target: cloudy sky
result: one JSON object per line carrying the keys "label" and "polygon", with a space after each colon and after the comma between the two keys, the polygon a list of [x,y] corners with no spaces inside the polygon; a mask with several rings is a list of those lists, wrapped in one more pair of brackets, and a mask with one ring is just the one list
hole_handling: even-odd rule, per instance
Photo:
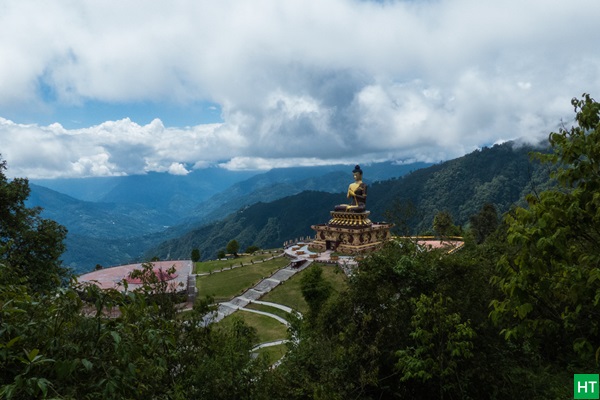
{"label": "cloudy sky", "polygon": [[569,100],[585,92],[600,100],[600,0],[400,0],[396,1],[336,0],[154,0],[2,0],[0,7],[0,153],[8,165],[8,175],[35,178],[76,177],[135,174],[159,170],[179,175],[214,164],[231,169],[264,169],[280,166],[407,160],[438,161],[458,157],[476,148],[519,137],[532,141],[544,138],[562,123],[571,124],[574,116]]}

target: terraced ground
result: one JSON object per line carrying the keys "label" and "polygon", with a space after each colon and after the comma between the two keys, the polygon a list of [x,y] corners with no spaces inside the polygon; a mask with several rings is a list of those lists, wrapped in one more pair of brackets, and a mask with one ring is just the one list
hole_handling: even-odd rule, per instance
{"label": "terraced ground", "polygon": [[[310,262],[297,270],[291,271],[288,265],[290,261],[279,253],[269,253],[230,260],[209,261],[196,263],[194,270],[197,274],[197,284],[199,296],[211,295],[216,303],[220,303],[220,309],[225,308],[230,314],[218,319],[218,326],[226,328],[233,323],[235,319],[241,319],[247,324],[257,331],[256,352],[260,354],[267,354],[270,360],[278,360],[285,354],[286,348],[284,342],[287,338],[287,326],[291,312],[306,313],[308,306],[301,293],[300,281],[303,273]],[[336,293],[344,289],[346,284],[346,276],[338,266],[329,264],[317,264],[322,266],[324,278],[331,282]],[[251,297],[249,292],[253,292]]]}

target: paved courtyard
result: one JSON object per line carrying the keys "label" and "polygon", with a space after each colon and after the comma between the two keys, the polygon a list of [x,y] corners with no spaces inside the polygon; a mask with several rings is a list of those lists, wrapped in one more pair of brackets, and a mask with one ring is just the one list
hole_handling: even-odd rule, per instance
{"label": "paved courtyard", "polygon": [[[103,289],[112,289],[122,290],[122,280],[127,278],[132,271],[142,269],[142,264],[138,263],[102,269],[78,276],[78,282],[82,283],[87,282],[92,282]],[[169,280],[169,283],[175,285],[178,290],[187,290],[188,277],[192,272],[192,262],[189,260],[181,260],[177,261],[158,261],[152,262],[155,270],[160,270],[165,271],[173,267],[175,268],[174,278]],[[128,285],[130,289],[134,289],[140,286],[140,284],[130,283]]]}

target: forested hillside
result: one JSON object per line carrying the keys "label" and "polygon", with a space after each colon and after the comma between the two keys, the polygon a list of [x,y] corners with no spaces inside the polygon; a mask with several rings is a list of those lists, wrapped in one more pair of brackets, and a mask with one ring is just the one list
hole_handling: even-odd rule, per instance
{"label": "forested hillside", "polygon": [[[92,202],[80,200],[41,186],[30,184],[30,195],[24,203],[30,207],[43,205],[41,212],[42,217],[54,220],[69,228],[65,239],[66,251],[62,256],[64,264],[78,273],[89,271],[96,265],[111,266],[118,265],[139,259],[144,250],[169,236],[170,232],[164,228],[173,220],[167,211],[161,211],[138,204]],[[161,236],[152,236],[157,232],[161,232]]]}
{"label": "forested hillside", "polygon": [[[487,203],[492,203],[501,214],[523,200],[525,195],[535,189],[539,190],[549,185],[549,167],[529,157],[532,151],[544,149],[520,145],[510,142],[473,152],[463,157],[426,168],[419,169],[397,179],[377,182],[369,186],[367,207],[371,212],[371,221],[391,221],[408,228],[407,233],[413,234],[431,231],[434,217],[439,211],[448,211],[454,219],[455,224],[464,225]],[[351,174],[347,172],[343,191],[337,194],[310,191],[266,204],[260,203],[246,207],[221,221],[194,229],[181,237],[172,239],[146,252],[145,258],[156,256],[162,259],[174,259],[188,257],[192,249],[199,248],[204,258],[212,258],[232,239],[237,240],[243,248],[254,245],[264,248],[279,247],[286,240],[304,236],[314,236],[311,225],[328,222],[333,205],[346,202],[345,189],[352,179]],[[365,167],[365,179],[369,178],[369,168]]]}
{"label": "forested hillside", "polygon": [[423,169],[417,170],[401,179],[377,183],[369,188],[369,207],[372,211],[375,219],[383,218],[387,210],[392,212],[387,214],[393,218],[408,218],[412,234],[431,229],[434,216],[441,211],[449,211],[457,225],[463,225],[487,203],[494,204],[501,214],[514,205],[524,201],[525,195],[546,188],[550,185],[549,176],[551,167],[531,158],[530,152],[547,152],[547,146],[534,146],[506,142],[506,143],[475,151],[465,156]]}
{"label": "forested hillside", "polygon": [[38,185],[30,184],[31,194],[25,203],[31,206],[44,204],[43,213],[45,217],[59,221],[64,225],[70,227],[69,232],[75,234],[98,238],[121,238],[131,236],[137,232],[145,232],[149,233],[164,230],[165,225],[169,225],[171,218],[168,211],[161,212],[156,209],[143,206],[139,204],[92,202],[81,201]]}
{"label": "forested hillside", "polygon": [[[349,165],[332,165],[328,166],[286,168],[275,169],[261,173],[245,171],[227,171],[217,168],[209,168],[195,171],[186,176],[153,173],[142,176],[79,179],[67,179],[35,181],[71,194],[70,196],[33,183],[27,205],[41,207],[43,216],[63,224],[68,230],[66,241],[67,250],[63,256],[64,263],[79,273],[90,271],[98,264],[106,267],[143,260],[144,252],[167,239],[184,235],[191,230],[224,218],[236,211],[256,203],[272,201],[308,190],[320,190],[330,192],[343,192],[347,185]],[[421,163],[408,164],[384,162],[370,164],[371,180],[397,177],[429,164]]]}
{"label": "forested hillside", "polygon": [[[322,191],[330,193],[340,193],[345,192],[352,167],[345,165],[333,165],[329,166],[275,169],[266,173],[260,174],[234,185],[199,205],[190,216],[188,220],[197,224],[201,222],[207,223],[220,219],[244,207],[260,202],[265,203],[300,193],[304,191]],[[406,164],[383,162],[369,165],[370,176],[366,179],[370,182],[380,181],[403,176],[412,171],[429,166],[429,164],[421,162]]]}
{"label": "forested hillside", "polygon": [[242,250],[249,246],[255,245],[264,248],[280,247],[284,241],[296,238],[312,235],[310,227],[310,221],[317,223],[326,223],[329,219],[328,211],[336,201],[344,200],[341,195],[321,192],[306,191],[294,196],[283,198],[270,203],[258,203],[240,210],[224,219],[191,231],[183,236],[166,241],[159,246],[146,252],[145,258],[175,259],[188,258],[193,248],[199,248],[203,258],[215,258],[218,252],[225,249],[226,244],[232,239],[236,239],[240,245]]}

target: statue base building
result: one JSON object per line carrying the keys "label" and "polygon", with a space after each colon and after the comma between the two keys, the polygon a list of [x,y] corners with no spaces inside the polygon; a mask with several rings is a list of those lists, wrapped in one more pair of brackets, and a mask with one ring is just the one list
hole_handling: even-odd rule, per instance
{"label": "statue base building", "polygon": [[331,220],[326,224],[312,225],[311,228],[316,231],[315,239],[310,246],[319,251],[332,250],[348,254],[358,254],[372,251],[380,247],[383,243],[391,238],[390,230],[393,224],[383,223],[372,223],[369,218],[370,211],[359,212],[337,211],[331,211]]}

